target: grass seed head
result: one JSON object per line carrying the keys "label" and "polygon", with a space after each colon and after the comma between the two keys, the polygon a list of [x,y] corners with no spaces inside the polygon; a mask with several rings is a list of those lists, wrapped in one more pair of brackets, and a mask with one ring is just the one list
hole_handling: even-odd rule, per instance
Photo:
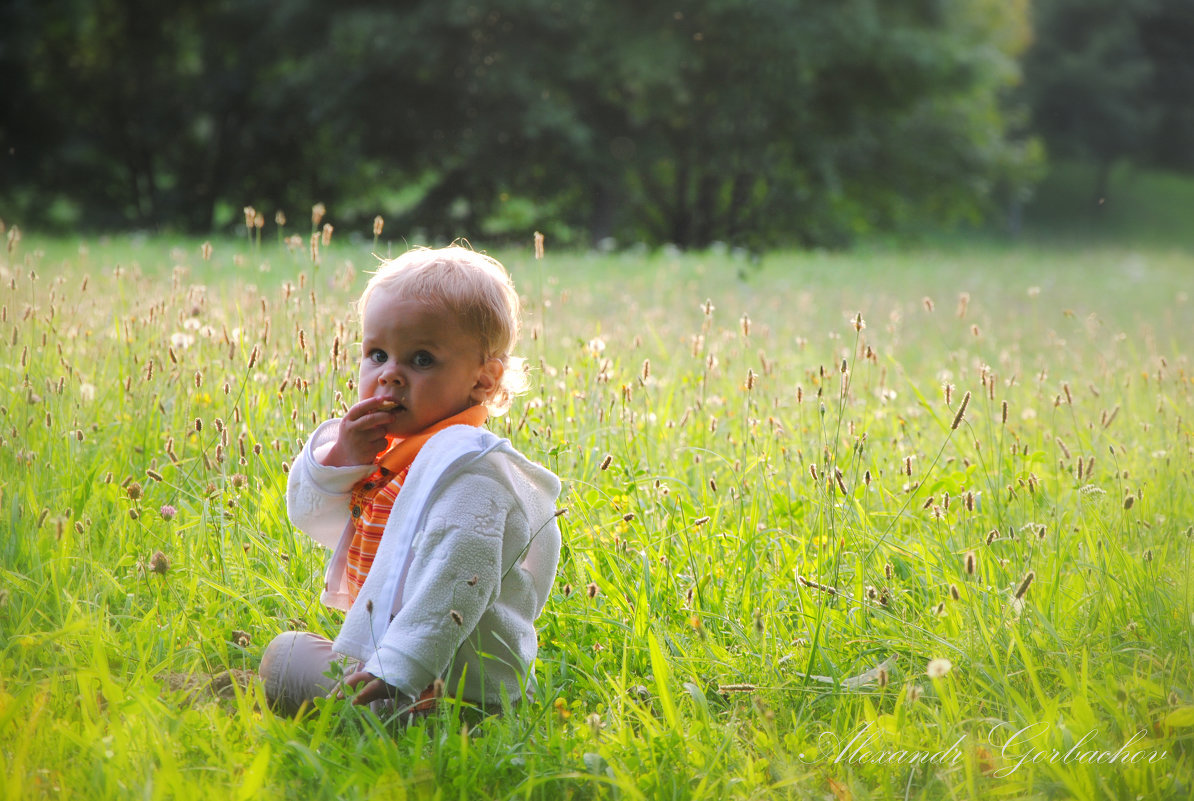
{"label": "grass seed head", "polygon": [[1035,572],[1030,570],[1024,577],[1014,595],[1015,600],[1020,600],[1024,597],[1035,578]]}
{"label": "grass seed head", "polygon": [[971,392],[968,390],[963,396],[962,401],[951,425],[951,430],[956,430],[962,421],[965,412],[971,397]]}

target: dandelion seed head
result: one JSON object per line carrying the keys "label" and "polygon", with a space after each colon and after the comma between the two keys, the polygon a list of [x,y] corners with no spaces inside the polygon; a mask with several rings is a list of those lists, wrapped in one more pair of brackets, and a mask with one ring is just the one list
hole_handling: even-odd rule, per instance
{"label": "dandelion seed head", "polygon": [[939,679],[944,677],[951,671],[953,666],[951,661],[945,658],[934,658],[927,664],[926,675],[932,679]]}

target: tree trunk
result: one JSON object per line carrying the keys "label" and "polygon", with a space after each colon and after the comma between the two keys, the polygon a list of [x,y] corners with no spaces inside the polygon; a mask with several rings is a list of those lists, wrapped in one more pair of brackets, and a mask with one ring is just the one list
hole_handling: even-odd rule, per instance
{"label": "tree trunk", "polygon": [[591,243],[595,248],[612,235],[614,222],[614,215],[616,207],[615,192],[609,181],[603,180],[598,180],[593,184],[592,195],[592,205],[590,219],[590,233]]}
{"label": "tree trunk", "polygon": [[1095,193],[1094,200],[1094,208],[1096,214],[1101,214],[1106,206],[1113,160],[1110,157],[1101,159],[1097,167]]}

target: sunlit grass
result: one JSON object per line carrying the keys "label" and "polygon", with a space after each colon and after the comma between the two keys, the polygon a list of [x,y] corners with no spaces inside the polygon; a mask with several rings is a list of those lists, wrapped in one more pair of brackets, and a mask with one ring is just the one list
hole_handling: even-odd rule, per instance
{"label": "sunlit grass", "polygon": [[[18,242],[0,274],[5,367],[0,428],[0,735],[5,797],[475,797],[988,797],[1177,797],[1189,792],[1194,696],[1191,577],[1191,402],[1189,258],[1175,253],[1024,250],[769,256],[757,265],[732,253],[586,256],[502,254],[527,302],[525,353],[535,385],[493,429],[565,479],[564,549],[555,592],[540,622],[539,698],[508,716],[485,719],[453,700],[428,720],[401,731],[331,702],[298,722],[262,712],[259,687],[239,680],[209,689],[210,678],[253,669],[269,638],[290,626],[334,634],[339,619],[317,603],[325,554],[286,522],[284,474],[303,437],[350,398],[358,327],[349,309],[373,260],[367,249],[332,244],[312,266],[307,249],[282,247],[218,242],[208,262],[192,242]],[[1078,760],[1083,752],[1118,753],[1115,763]],[[938,764],[906,764],[960,744]],[[948,659],[945,675],[926,675],[931,659]],[[903,748],[897,764],[873,762]]]}

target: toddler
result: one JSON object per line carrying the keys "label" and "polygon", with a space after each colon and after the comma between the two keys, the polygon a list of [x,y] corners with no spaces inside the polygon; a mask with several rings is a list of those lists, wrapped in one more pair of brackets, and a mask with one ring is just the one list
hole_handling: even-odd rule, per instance
{"label": "toddler", "polygon": [[554,579],[561,547],[554,506],[560,491],[559,478],[483,427],[489,413],[502,414],[525,379],[511,352],[520,332],[520,303],[508,275],[496,260],[454,245],[440,250],[414,250],[383,264],[368,283],[357,305],[362,324],[359,400],[342,418],[325,421],[312,435],[288,474],[287,507],[291,521],[316,541],[334,550],[326,571],[322,602],[347,612],[335,642],[305,631],[281,633],[266,649],[259,670],[270,705],[286,714],[329,692],[350,694],[356,704],[393,703],[397,710],[427,711],[441,690],[454,695],[462,682],[464,698],[490,708],[504,697],[515,703],[532,691],[537,638],[533,622],[543,609]]}

